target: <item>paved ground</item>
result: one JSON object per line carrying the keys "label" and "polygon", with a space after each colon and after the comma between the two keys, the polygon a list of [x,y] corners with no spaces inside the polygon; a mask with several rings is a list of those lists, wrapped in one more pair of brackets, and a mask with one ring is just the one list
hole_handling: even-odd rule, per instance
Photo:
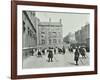
{"label": "paved ground", "polygon": [[[47,54],[42,56],[43,57],[37,57],[37,55],[27,57],[27,58],[23,60],[23,68],[40,68],[53,67],[64,67],[73,66],[77,66],[75,64],[74,57],[74,53],[70,53],[69,51],[65,51],[67,52],[63,55],[64,54],[55,54],[53,60],[53,62],[48,62],[48,59]],[[85,59],[84,59],[80,56],[79,63],[78,67],[79,66],[89,65],[89,57],[88,57],[89,53],[87,53],[87,58]]]}

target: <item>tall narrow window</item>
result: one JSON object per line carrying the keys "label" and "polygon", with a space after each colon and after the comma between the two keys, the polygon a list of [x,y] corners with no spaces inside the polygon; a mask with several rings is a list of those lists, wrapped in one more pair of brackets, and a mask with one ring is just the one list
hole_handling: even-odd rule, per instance
{"label": "tall narrow window", "polygon": [[61,41],[59,38],[59,43],[60,45]]}
{"label": "tall narrow window", "polygon": [[49,44],[51,44],[51,39],[49,39]]}
{"label": "tall narrow window", "polygon": [[25,27],[25,22],[23,20],[23,33],[24,33],[26,28]]}
{"label": "tall narrow window", "polygon": [[28,26],[28,35],[30,35],[30,30]]}
{"label": "tall narrow window", "polygon": [[55,32],[53,32],[52,35],[53,37],[57,37],[57,33]]}
{"label": "tall narrow window", "polygon": [[45,44],[45,40],[43,38],[41,41],[41,44]]}
{"label": "tall narrow window", "polygon": [[55,39],[53,39],[53,43],[57,43],[57,40]]}

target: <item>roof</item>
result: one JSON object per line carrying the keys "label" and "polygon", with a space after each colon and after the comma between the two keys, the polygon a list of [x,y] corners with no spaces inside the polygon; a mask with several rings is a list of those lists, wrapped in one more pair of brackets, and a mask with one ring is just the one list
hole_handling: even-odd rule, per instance
{"label": "roof", "polygon": [[52,26],[50,27],[54,26],[58,27],[62,27],[62,24],[58,22],[41,22],[37,25],[42,26]]}

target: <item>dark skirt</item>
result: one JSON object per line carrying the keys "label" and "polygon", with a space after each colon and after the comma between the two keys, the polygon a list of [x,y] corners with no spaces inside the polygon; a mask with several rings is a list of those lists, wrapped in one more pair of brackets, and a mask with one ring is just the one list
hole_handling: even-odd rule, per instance
{"label": "dark skirt", "polygon": [[74,60],[77,61],[79,60],[79,57],[74,57]]}

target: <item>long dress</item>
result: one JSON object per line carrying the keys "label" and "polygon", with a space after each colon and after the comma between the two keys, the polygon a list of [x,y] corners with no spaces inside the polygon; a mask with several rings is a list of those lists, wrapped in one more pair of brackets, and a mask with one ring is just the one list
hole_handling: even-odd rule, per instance
{"label": "long dress", "polygon": [[79,54],[78,50],[75,51],[74,60],[77,61],[79,60]]}

